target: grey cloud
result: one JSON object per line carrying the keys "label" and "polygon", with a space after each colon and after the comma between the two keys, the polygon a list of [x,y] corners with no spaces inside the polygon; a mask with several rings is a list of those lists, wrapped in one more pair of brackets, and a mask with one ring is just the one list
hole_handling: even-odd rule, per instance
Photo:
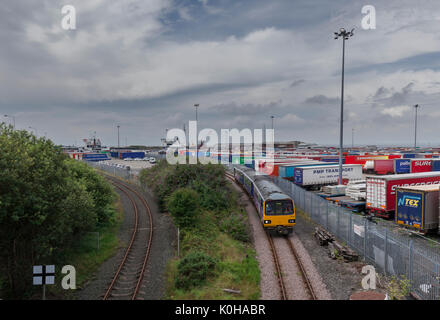
{"label": "grey cloud", "polygon": [[293,81],[290,85],[290,88],[292,88],[300,85],[304,83],[305,81],[304,79],[301,79]]}
{"label": "grey cloud", "polygon": [[341,100],[340,99],[336,97],[334,98],[328,97],[324,95],[320,94],[306,99],[304,102],[307,104],[317,104],[321,105],[328,104],[334,104]]}

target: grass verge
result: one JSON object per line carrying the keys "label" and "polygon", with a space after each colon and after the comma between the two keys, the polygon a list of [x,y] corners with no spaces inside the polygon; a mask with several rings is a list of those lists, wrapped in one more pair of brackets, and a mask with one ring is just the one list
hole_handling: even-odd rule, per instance
{"label": "grass verge", "polygon": [[[165,162],[161,162],[156,166],[141,172],[141,181],[155,191],[159,198],[163,211],[167,210],[169,202],[176,190],[191,189],[196,192],[200,204],[198,212],[190,226],[180,228],[180,257],[176,257],[169,262],[166,271],[167,286],[165,299],[185,300],[189,299],[202,300],[232,300],[241,299],[254,300],[260,298],[260,272],[255,251],[251,242],[250,229],[246,211],[239,205],[237,192],[224,177],[224,170],[222,166],[206,165],[170,166]],[[226,292],[222,289],[231,289],[240,293]]]}

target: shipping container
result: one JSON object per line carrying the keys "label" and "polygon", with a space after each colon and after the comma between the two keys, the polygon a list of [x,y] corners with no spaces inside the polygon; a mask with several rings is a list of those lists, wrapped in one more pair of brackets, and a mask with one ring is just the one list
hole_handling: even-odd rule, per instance
{"label": "shipping container", "polygon": [[401,187],[424,185],[435,185],[440,184],[440,172],[427,172],[423,173],[398,174],[381,176],[366,176],[366,207],[370,212],[389,217],[395,209],[395,196],[396,188]]}
{"label": "shipping container", "polygon": [[431,171],[440,171],[440,160],[433,159],[431,163]]}
{"label": "shipping container", "polygon": [[422,232],[426,232],[432,230],[437,230],[439,225],[439,185],[424,185],[426,186],[404,187],[400,187],[396,189],[396,199],[395,222],[400,225],[404,225],[418,230]]}
{"label": "shipping container", "polygon": [[96,153],[84,153],[82,156],[82,160],[89,161],[101,161],[110,160],[110,158],[106,155],[108,154]]}
{"label": "shipping container", "polygon": [[410,173],[411,163],[410,164],[410,159],[394,159],[394,173],[399,174],[401,174]]}
{"label": "shipping container", "polygon": [[139,158],[143,159],[145,156],[145,152],[122,152],[120,153],[119,154],[119,158],[122,159],[130,158],[131,159],[135,158]]}
{"label": "shipping container", "polygon": [[403,154],[403,158],[409,159],[412,158],[416,158],[416,154],[414,153],[405,153],[407,154]]}
{"label": "shipping container", "polygon": [[377,174],[381,175],[390,174],[394,173],[394,160],[392,159],[388,159],[386,160],[374,160],[374,172]]}
{"label": "shipping container", "polygon": [[420,159],[411,159],[411,173],[428,172],[432,171],[431,170],[431,164],[432,160],[430,159],[422,159],[418,158]]}
{"label": "shipping container", "polygon": [[294,174],[295,168],[300,167],[310,166],[323,165],[327,166],[330,165],[334,165],[333,163],[327,162],[329,163],[324,162],[314,161],[299,161],[291,164],[287,164],[279,165],[279,177],[290,179],[294,179]]}
{"label": "shipping container", "polygon": [[[319,165],[321,166],[299,167],[295,168],[295,176],[294,183],[303,186],[313,186],[338,183],[339,177],[339,165],[329,165],[325,166]],[[358,180],[362,179],[362,165],[343,165],[343,171],[342,178],[345,180]]]}

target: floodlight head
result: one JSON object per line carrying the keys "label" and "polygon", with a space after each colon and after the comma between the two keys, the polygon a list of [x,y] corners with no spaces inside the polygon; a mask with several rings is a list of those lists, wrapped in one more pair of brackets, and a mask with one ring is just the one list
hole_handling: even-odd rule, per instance
{"label": "floodlight head", "polygon": [[340,28],[340,32],[343,33],[345,32],[345,29],[344,28]]}

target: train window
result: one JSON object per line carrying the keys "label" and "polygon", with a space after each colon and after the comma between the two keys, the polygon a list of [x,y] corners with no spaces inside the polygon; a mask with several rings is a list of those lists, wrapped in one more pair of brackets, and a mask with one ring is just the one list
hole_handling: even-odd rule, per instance
{"label": "train window", "polygon": [[272,215],[284,215],[293,214],[293,208],[292,201],[290,200],[281,200],[277,201],[268,201],[266,202],[266,206],[265,215],[269,216]]}

